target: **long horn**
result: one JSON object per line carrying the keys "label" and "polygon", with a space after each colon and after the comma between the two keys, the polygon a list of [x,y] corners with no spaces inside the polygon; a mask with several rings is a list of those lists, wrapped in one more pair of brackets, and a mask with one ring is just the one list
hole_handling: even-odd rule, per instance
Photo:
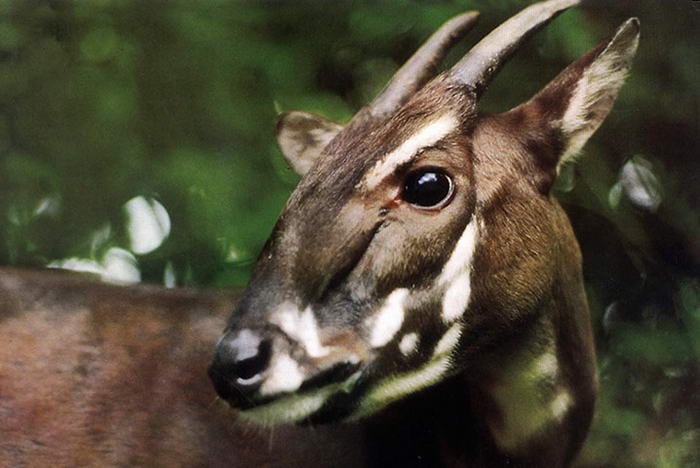
{"label": "long horn", "polygon": [[376,117],[385,115],[396,109],[425,84],[434,74],[439,64],[446,55],[451,47],[464,37],[476,22],[479,16],[478,12],[467,12],[449,20],[440,27],[415,53],[398,71],[384,89],[369,106],[370,114]]}
{"label": "long horn", "polygon": [[569,8],[579,4],[581,0],[549,0],[531,5],[503,23],[479,42],[458,62],[454,65],[450,72],[452,79],[468,87],[479,97],[501,67],[519,47],[523,42],[540,29],[560,13]]}

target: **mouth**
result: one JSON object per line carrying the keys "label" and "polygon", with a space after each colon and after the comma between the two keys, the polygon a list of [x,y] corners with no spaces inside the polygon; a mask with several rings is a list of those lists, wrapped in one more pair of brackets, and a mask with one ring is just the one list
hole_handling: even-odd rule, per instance
{"label": "mouth", "polygon": [[417,368],[390,376],[373,383],[366,380],[370,377],[362,370],[356,370],[343,380],[321,386],[304,385],[298,392],[281,397],[244,410],[239,413],[239,418],[243,421],[265,426],[284,424],[320,424],[338,421],[356,421],[364,418],[407,396],[434,385],[450,375],[452,366],[452,350],[437,350],[429,360]]}
{"label": "mouth", "polygon": [[[270,398],[251,407],[241,410],[238,417],[242,421],[264,426],[297,423],[319,423],[342,419],[349,410],[344,410],[336,403],[350,397],[362,374],[361,370],[356,370],[342,380],[336,380],[332,383],[327,383],[322,386],[314,385],[323,375],[317,376],[308,381],[295,393],[275,398]],[[342,371],[332,369],[327,372],[334,376]],[[326,381],[327,376],[322,381]]]}

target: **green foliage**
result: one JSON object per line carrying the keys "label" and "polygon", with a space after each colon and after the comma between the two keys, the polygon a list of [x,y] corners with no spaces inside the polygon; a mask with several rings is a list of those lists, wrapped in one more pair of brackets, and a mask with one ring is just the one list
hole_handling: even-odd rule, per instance
{"label": "green foliage", "polygon": [[[343,121],[374,96],[414,49],[445,19],[467,9],[482,10],[481,26],[450,56],[453,61],[476,37],[528,2],[521,0],[350,2],[207,2],[115,0],[34,2],[0,2],[0,264],[78,266],[100,272],[120,270],[123,279],[186,285],[227,287],[245,284],[255,258],[298,178],[285,165],[274,143],[275,114],[288,109],[310,110]],[[593,312],[599,351],[601,391],[596,420],[579,464],[583,466],[692,466],[700,463],[700,221],[698,206],[700,80],[698,76],[700,32],[697,7],[690,1],[667,2],[647,1],[599,2],[564,15],[532,40],[495,81],[483,103],[485,110],[502,111],[529,97],[574,58],[596,44],[628,16],[640,16],[643,32],[638,61],[615,109],[578,162],[561,173],[557,193],[571,217],[584,253],[586,282]],[[144,215],[154,227],[153,249],[137,249],[130,219]],[[134,205],[147,208],[139,215],[130,210]]]}

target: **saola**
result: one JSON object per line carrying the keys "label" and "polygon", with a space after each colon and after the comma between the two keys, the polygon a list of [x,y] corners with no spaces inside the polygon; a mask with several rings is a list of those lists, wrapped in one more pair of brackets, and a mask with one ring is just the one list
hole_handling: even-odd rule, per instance
{"label": "saola", "polygon": [[[279,119],[278,140],[286,158],[302,177],[261,254],[251,280],[219,342],[209,374],[220,396],[240,411],[240,418],[265,425],[362,419],[405,397],[409,398],[373,419],[391,418],[402,423],[385,429],[400,432],[423,425],[417,434],[452,441],[432,454],[447,453],[466,464],[505,461],[551,466],[566,465],[579,450],[592,418],[596,389],[596,367],[589,313],[583,286],[579,248],[566,215],[550,194],[559,166],[574,156],[609,113],[636,51],[640,27],[636,18],[626,21],[613,36],[569,66],[530,100],[503,114],[480,114],[477,103],[502,65],[528,37],[577,0],[551,0],[530,6],[486,36],[448,71],[429,79],[451,45],[466,33],[478,16],[469,12],[448,22],[403,66],[381,94],[344,126],[306,112],[288,112]],[[449,432],[464,426],[479,427],[463,437]]]}
{"label": "saola", "polygon": [[[475,12],[458,16],[441,27],[399,71],[380,95],[344,126],[302,111],[282,114],[277,137],[288,162],[303,176],[262,252],[249,284],[227,322],[233,296],[145,286],[121,288],[53,272],[0,271],[0,465],[7,466],[502,466],[565,466],[573,460],[588,431],[596,395],[596,368],[589,313],[583,289],[580,252],[567,217],[550,193],[559,165],[576,154],[610,111],[636,50],[640,25],[630,18],[611,37],[569,66],[530,100],[503,114],[481,114],[477,104],[495,74],[524,40],[576,0],[551,0],[530,6],[485,37],[453,67],[433,78],[441,61],[477,20]],[[224,327],[213,358],[211,349]]]}

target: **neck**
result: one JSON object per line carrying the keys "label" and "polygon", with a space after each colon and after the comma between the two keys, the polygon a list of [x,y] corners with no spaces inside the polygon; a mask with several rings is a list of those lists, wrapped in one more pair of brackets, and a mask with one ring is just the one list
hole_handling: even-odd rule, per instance
{"label": "neck", "polygon": [[[567,464],[580,448],[591,420],[595,395],[595,373],[594,354],[589,348],[589,342],[579,336],[582,331],[568,322],[575,321],[576,309],[559,309],[558,301],[552,300],[549,305],[545,305],[539,317],[523,329],[511,350],[500,347],[488,358],[484,359],[478,369],[469,379],[477,390],[472,404],[479,418],[484,421],[499,453],[505,454],[508,459],[527,465],[559,466]],[[578,336],[571,335],[574,330]]]}
{"label": "neck", "polygon": [[506,453],[516,454],[525,452],[530,445],[550,432],[550,429],[561,425],[573,403],[573,399],[571,387],[564,377],[565,372],[559,358],[551,321],[543,318],[537,322],[527,334],[521,338],[523,342],[516,354],[500,353],[487,361],[488,365],[483,367],[476,385],[481,401],[475,401],[475,407],[479,408],[496,445]]}

